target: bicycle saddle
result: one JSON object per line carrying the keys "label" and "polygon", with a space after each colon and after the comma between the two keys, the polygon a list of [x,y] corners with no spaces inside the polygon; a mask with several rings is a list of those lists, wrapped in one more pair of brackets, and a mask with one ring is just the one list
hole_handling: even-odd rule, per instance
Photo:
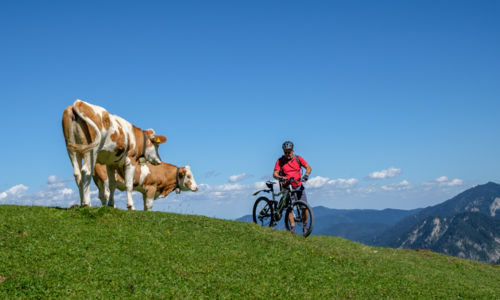
{"label": "bicycle saddle", "polygon": [[274,184],[275,184],[277,183],[270,180],[267,182],[266,181],[266,186],[271,189],[272,189]]}

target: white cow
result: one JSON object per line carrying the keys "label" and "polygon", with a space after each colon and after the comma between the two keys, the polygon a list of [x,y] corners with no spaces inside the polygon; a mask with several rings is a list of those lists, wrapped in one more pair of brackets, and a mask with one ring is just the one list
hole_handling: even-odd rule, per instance
{"label": "white cow", "polygon": [[[115,171],[124,179],[127,193],[127,209],[135,210],[132,197],[133,181],[133,176],[141,158],[154,165],[159,165],[161,161],[158,151],[158,146],[166,141],[166,137],[155,134],[154,130],[150,129],[144,131],[125,120],[115,115],[109,114],[104,108],[87,103],[77,99],[72,106],[68,106],[63,113],[62,127],[68,153],[74,169],[74,176],[80,192],[81,205],[91,206],[89,186],[96,162],[106,166],[107,174],[114,174],[110,176],[109,185],[110,193],[108,205],[115,207],[113,194],[116,188]],[[82,158],[84,161],[82,166]]]}

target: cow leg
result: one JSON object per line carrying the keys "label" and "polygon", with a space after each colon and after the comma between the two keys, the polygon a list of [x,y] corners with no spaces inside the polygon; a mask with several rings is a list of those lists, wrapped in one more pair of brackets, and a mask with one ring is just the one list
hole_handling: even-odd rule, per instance
{"label": "cow leg", "polygon": [[107,196],[106,198],[105,193],[106,187],[104,186],[108,183],[106,181],[106,183],[100,180],[96,181],[94,178],[94,182],[95,180],[97,187],[98,185],[99,194],[98,198],[101,200],[102,206],[105,206],[107,203]]}
{"label": "cow leg", "polygon": [[156,192],[156,187],[152,186],[154,187],[148,187],[146,188],[146,192],[147,193],[143,194],[144,208],[145,211],[151,211],[153,206],[153,203]]}
{"label": "cow leg", "polygon": [[[81,203],[83,200],[83,189],[81,183],[82,176],[81,175],[81,171],[83,167],[83,161],[84,155],[80,153],[76,153],[77,169],[77,171],[74,170],[75,181],[77,181],[77,185],[79,190],[79,196],[80,194]],[[76,176],[75,173],[78,173]]]}
{"label": "cow leg", "polygon": [[94,183],[96,184],[98,188],[99,194],[98,198],[101,200],[102,206],[105,206],[109,195],[106,195],[106,191],[108,183],[108,182],[107,178],[106,181],[103,182],[101,178],[97,175],[99,174],[94,173],[92,177],[93,177]]}
{"label": "cow leg", "polygon": [[144,210],[145,211],[147,211],[147,196],[145,192],[143,195]]}
{"label": "cow leg", "polygon": [[133,166],[130,162],[129,158],[126,158],[124,166],[124,179],[126,188],[127,198],[127,208],[130,210],[136,210],[134,206],[134,204],[132,196],[133,186],[133,182],[135,170],[135,166]]}
{"label": "cow leg", "polygon": [[116,206],[114,202],[114,195],[116,188],[116,180],[115,167],[106,165],[106,167],[108,178],[108,183],[107,185],[108,189],[104,193],[106,194],[107,191],[108,194],[108,198],[107,196],[108,202],[108,206],[115,208],[116,208]]}
{"label": "cow leg", "polygon": [[81,206],[91,206],[90,187],[91,179],[94,172],[98,151],[99,150],[95,149],[85,154],[84,164],[81,170],[81,177],[82,201]]}
{"label": "cow leg", "polygon": [[67,151],[74,170],[73,174],[77,185],[80,185],[81,180],[81,176],[80,172],[81,168],[81,161],[82,157],[81,154],[79,155],[80,161],[78,161],[78,157],[77,157],[79,153],[74,152],[67,148]]}
{"label": "cow leg", "polygon": [[[108,200],[110,196],[109,181],[110,180],[106,180],[104,183],[104,199],[101,201],[104,201],[103,206],[107,204],[106,203]],[[117,206],[113,205],[114,208],[117,208],[115,207]]]}
{"label": "cow leg", "polygon": [[[62,121],[63,132],[66,143],[71,143],[75,144],[77,139],[80,137],[78,135],[77,124],[75,121],[75,115],[73,114],[73,110],[71,106],[68,106],[65,111],[63,115],[63,123]],[[67,152],[73,167],[73,174],[75,178],[75,181],[78,187],[81,203],[83,202],[83,194],[81,182],[81,176],[82,162],[83,154],[75,152],[71,150],[67,147]]]}
{"label": "cow leg", "polygon": [[83,166],[81,169],[81,182],[80,186],[81,194],[81,205],[84,206],[91,206],[90,191],[90,185],[92,176],[91,157],[90,153],[86,153],[84,161]]}
{"label": "cow leg", "polygon": [[75,178],[75,181],[78,187],[81,202],[82,204],[83,197],[83,193],[81,183],[82,174],[81,176],[82,162],[82,154],[74,152],[67,148],[68,155],[72,164],[73,168],[73,174]]}

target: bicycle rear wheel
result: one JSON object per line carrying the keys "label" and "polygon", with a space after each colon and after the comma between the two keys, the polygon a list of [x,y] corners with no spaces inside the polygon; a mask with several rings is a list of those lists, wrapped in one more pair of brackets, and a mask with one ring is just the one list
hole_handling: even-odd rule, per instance
{"label": "bicycle rear wheel", "polygon": [[[293,215],[295,223],[295,229],[297,233],[302,232],[304,237],[309,236],[313,229],[314,223],[314,215],[312,210],[310,206],[306,202],[300,201],[296,201],[288,208],[284,217],[285,221],[285,226],[287,230],[291,229],[289,218],[289,213],[293,211]],[[306,220],[306,215],[303,214],[307,212],[307,225],[308,229],[305,233],[303,230],[304,221]]]}
{"label": "bicycle rear wheel", "polygon": [[253,212],[253,220],[256,224],[267,227],[274,227],[274,211],[270,200],[265,197],[261,197],[256,200],[254,205]]}

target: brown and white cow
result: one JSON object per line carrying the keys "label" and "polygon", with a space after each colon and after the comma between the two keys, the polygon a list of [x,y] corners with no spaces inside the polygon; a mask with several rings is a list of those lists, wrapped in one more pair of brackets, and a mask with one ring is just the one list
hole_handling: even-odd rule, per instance
{"label": "brown and white cow", "polygon": [[[137,191],[143,194],[144,210],[151,211],[154,200],[165,197],[177,188],[183,191],[189,191],[196,192],[198,188],[193,176],[192,172],[189,166],[178,168],[177,166],[165,163],[156,166],[149,164],[143,165],[135,169],[133,180],[133,190]],[[96,164],[95,169],[95,173],[93,177],[95,183],[99,189],[99,197],[104,207],[106,205],[106,201],[110,195],[108,174],[105,166]],[[117,172],[116,175],[117,188],[121,191],[125,191],[126,187],[123,179]]]}
{"label": "brown and white cow", "polygon": [[[103,108],[77,99],[72,106],[68,106],[63,113],[62,127],[68,153],[74,169],[74,176],[80,192],[81,205],[91,206],[89,187],[96,163],[106,166],[107,172],[114,175],[116,171],[124,178],[127,192],[127,208],[134,210],[132,197],[133,177],[140,158],[144,157],[147,162],[157,165],[162,163],[158,152],[158,146],[166,141],[166,137],[155,134],[154,130],[150,129],[144,131],[118,116],[110,114]],[[115,175],[109,181],[110,195],[108,205],[115,208],[113,195],[116,188]]]}

